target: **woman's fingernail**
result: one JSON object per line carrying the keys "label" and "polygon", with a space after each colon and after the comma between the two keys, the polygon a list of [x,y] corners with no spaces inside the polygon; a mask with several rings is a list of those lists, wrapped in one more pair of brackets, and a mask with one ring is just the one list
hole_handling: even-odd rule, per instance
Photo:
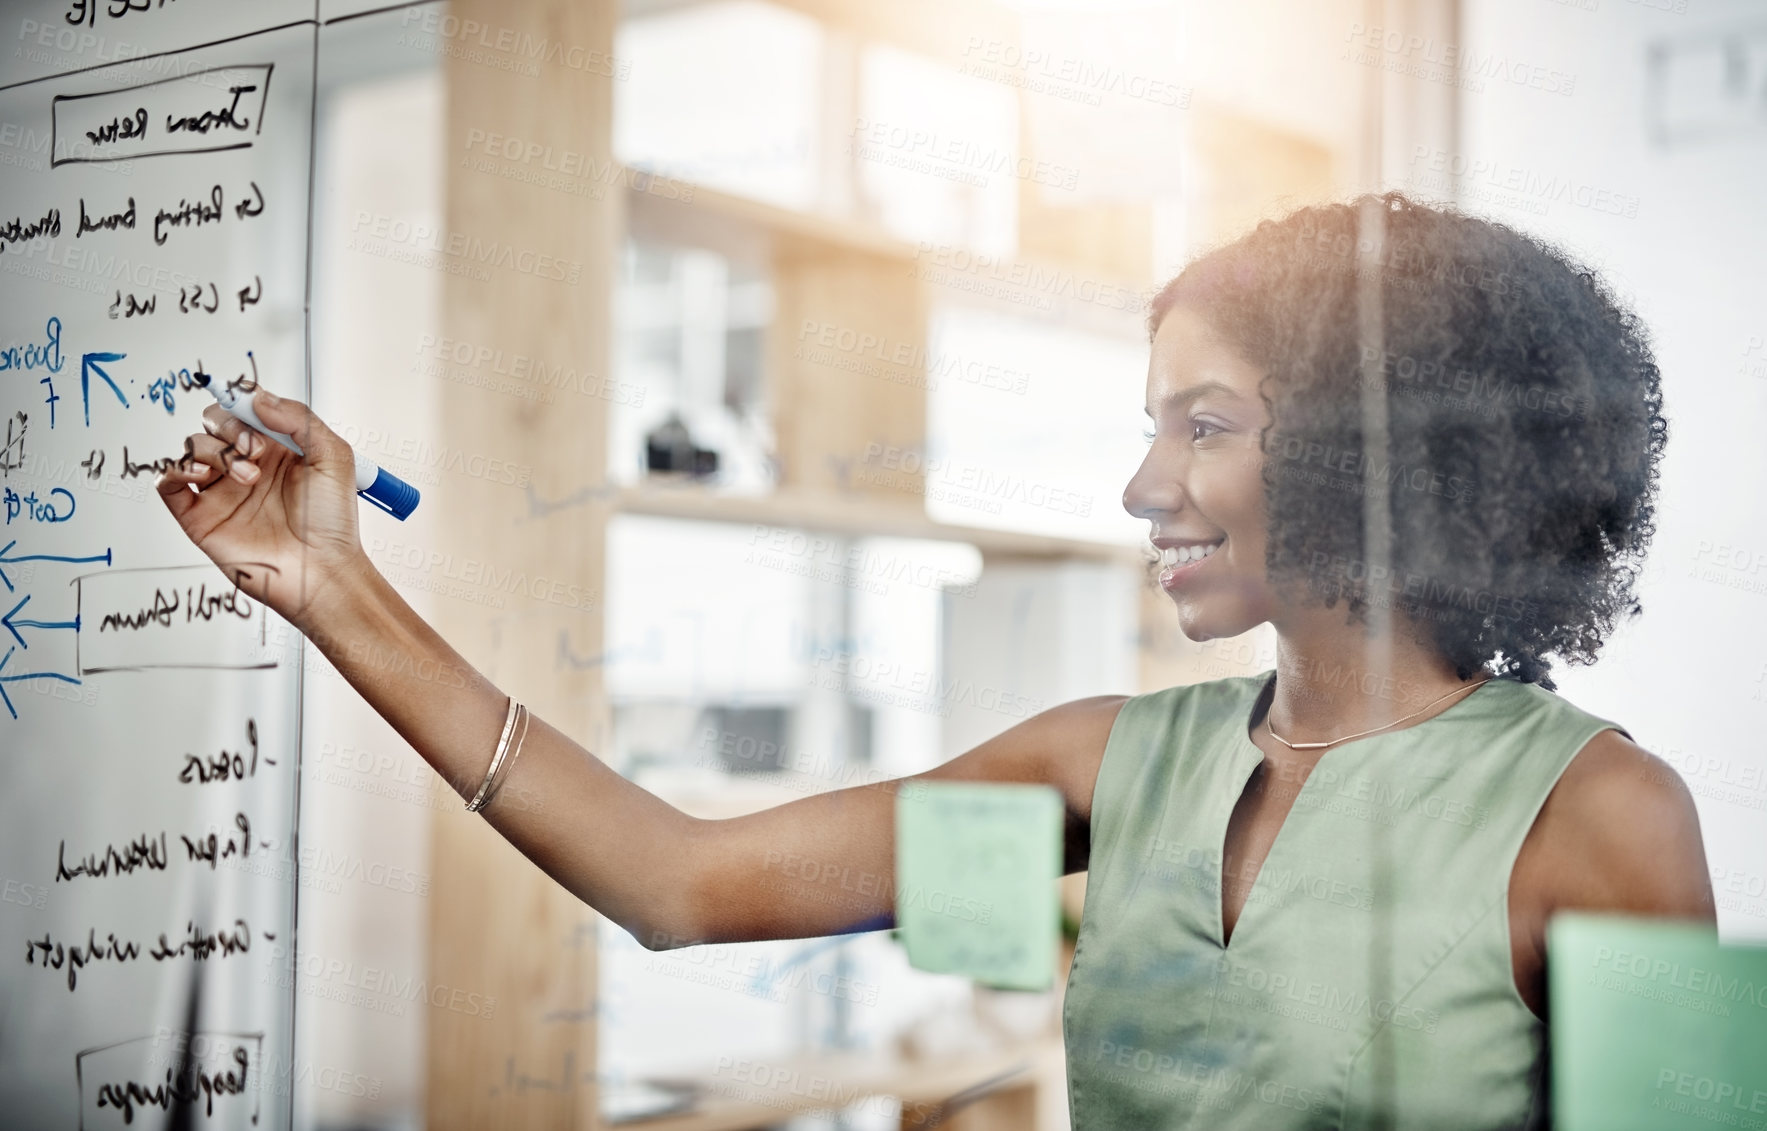
{"label": "woman's fingernail", "polygon": [[250,483],[258,477],[259,471],[254,465],[243,462],[235,462],[230,469],[234,477],[244,483]]}

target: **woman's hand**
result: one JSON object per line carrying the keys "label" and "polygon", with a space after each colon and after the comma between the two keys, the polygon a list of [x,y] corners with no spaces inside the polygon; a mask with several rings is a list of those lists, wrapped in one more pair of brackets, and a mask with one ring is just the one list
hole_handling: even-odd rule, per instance
{"label": "woman's hand", "polygon": [[264,602],[298,628],[317,596],[348,570],[372,569],[360,544],[352,449],[304,404],[257,389],[252,405],[265,427],[290,435],[305,453],[305,460],[213,405],[203,411],[205,432],[186,438],[184,456],[158,478],[156,489],[187,536],[249,596]]}

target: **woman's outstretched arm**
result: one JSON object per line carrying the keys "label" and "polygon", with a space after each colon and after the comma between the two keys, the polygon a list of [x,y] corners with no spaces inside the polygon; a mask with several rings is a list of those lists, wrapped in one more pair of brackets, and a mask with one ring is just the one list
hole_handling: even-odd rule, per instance
{"label": "woman's outstretched arm", "polygon": [[[817,936],[877,925],[893,908],[894,796],[918,778],[820,794],[745,817],[719,821],[694,819],[627,780],[564,735],[534,716],[518,759],[483,813],[496,830],[551,877],[653,950],[697,942]],[[267,427],[291,434],[307,454],[304,462],[214,407],[205,411],[205,433],[188,439],[185,458],[160,478],[159,493],[186,534],[249,595],[264,601],[311,640],[376,711],[463,797],[470,798],[483,780],[505,718],[508,700],[413,611],[366,557],[358,536],[353,461],[350,447],[302,404],[257,391],[253,406]],[[1054,785],[1064,794],[1069,814],[1069,871],[1082,866],[1093,781],[1120,699],[1112,697],[1067,704],[1027,721],[919,778],[1029,782]],[[511,798],[540,798],[539,805],[509,804]]]}

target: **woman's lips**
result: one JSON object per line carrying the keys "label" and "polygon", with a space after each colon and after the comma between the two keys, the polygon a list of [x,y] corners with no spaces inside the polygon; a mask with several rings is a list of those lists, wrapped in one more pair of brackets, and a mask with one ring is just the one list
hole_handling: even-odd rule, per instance
{"label": "woman's lips", "polygon": [[[1174,548],[1162,548],[1162,567],[1157,578],[1163,590],[1169,591],[1186,584],[1198,574],[1218,552],[1225,539],[1205,548],[1206,552],[1203,556],[1193,557],[1186,561],[1171,561],[1184,552]],[[1195,549],[1185,548],[1194,555]]]}

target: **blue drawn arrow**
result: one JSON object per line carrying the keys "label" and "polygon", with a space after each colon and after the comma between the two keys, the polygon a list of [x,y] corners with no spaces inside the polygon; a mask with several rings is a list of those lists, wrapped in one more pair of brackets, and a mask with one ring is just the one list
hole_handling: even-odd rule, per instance
{"label": "blue drawn arrow", "polygon": [[774,985],[785,972],[820,953],[851,941],[853,935],[891,929],[894,925],[894,912],[885,912],[840,929],[840,933],[832,937],[815,940],[801,948],[769,971],[764,969],[757,973],[751,985],[751,993],[760,996],[768,996]]}
{"label": "blue drawn arrow", "polygon": [[643,647],[618,648],[585,657],[579,657],[571,650],[568,630],[560,628],[558,636],[558,666],[581,670],[591,668],[626,658],[660,661],[664,658],[662,637],[659,629],[652,627],[647,631],[646,641]]}
{"label": "blue drawn arrow", "polygon": [[0,618],[0,625],[18,641],[21,648],[29,648],[18,629],[24,627],[32,627],[42,629],[70,629],[78,632],[81,622],[77,613],[74,621],[44,622],[33,620],[14,620],[16,616],[30,600],[31,596],[27,594],[10,611]]}
{"label": "blue drawn arrow", "polygon": [[[9,557],[8,554],[16,544],[16,539],[0,548],[0,567],[7,565],[31,561],[48,561],[80,564],[101,562],[107,566],[111,565],[111,551],[108,547],[102,555],[86,556],[32,555],[21,555]],[[4,569],[0,568],[0,582],[4,584],[8,592],[14,591],[14,586]]]}
{"label": "blue drawn arrow", "polygon": [[[6,693],[5,684],[9,683],[35,679],[47,679],[58,680],[77,685],[82,682],[78,679],[61,673],[43,672],[34,672],[9,675],[0,674],[0,701],[3,701],[11,717],[15,720],[19,717],[10,698]],[[4,672],[6,666],[16,649],[9,647],[5,656],[0,658],[0,672]]]}
{"label": "blue drawn arrow", "polygon": [[106,383],[126,410],[129,406],[129,402],[110,376],[98,363],[110,363],[124,359],[126,355],[120,353],[97,352],[83,354],[81,364],[81,379],[83,406],[86,426],[90,425],[89,397],[88,392],[90,375],[95,374]]}
{"label": "blue drawn arrow", "polygon": [[545,500],[539,497],[531,484],[526,485],[525,493],[530,518],[543,518],[555,512],[601,499],[613,497],[619,490],[618,484],[603,484],[586,486],[557,500]]}

